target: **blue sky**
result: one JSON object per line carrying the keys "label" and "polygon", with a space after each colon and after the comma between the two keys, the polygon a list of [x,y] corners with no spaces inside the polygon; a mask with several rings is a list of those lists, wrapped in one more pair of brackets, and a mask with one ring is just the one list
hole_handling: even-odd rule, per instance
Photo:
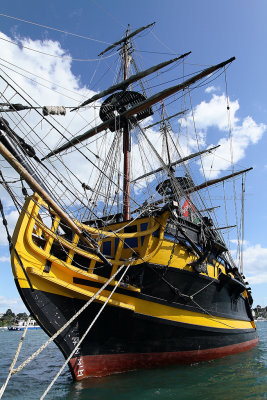
{"label": "blue sky", "polygon": [[[128,23],[134,29],[155,21],[154,36],[146,35],[138,43],[138,50],[151,51],[148,66],[172,57],[170,54],[160,55],[151,52],[182,53],[192,51],[190,58],[191,64],[211,65],[234,56],[236,60],[232,65],[227,76],[230,101],[239,105],[235,115],[237,127],[243,126],[249,116],[258,127],[262,127],[261,134],[254,143],[250,140],[245,149],[245,155],[238,163],[241,169],[253,166],[253,170],[247,178],[246,194],[245,263],[245,273],[252,277],[252,286],[255,304],[267,305],[267,228],[267,192],[266,188],[267,168],[267,132],[264,128],[267,123],[267,108],[266,99],[267,87],[266,72],[267,60],[266,49],[267,27],[266,21],[267,3],[263,0],[253,2],[246,0],[226,0],[222,2],[211,0],[188,0],[184,2],[177,0],[137,0],[130,2],[119,0],[79,0],[75,2],[67,0],[59,0],[52,2],[40,2],[28,0],[24,2],[15,0],[1,4],[0,13],[31,21],[99,40],[91,41],[0,16],[0,31],[10,38],[31,39],[41,48],[43,41],[51,40],[47,48],[50,52],[56,50],[52,48],[52,43],[58,42],[58,48],[63,49],[75,59],[94,59],[111,42],[119,39],[124,33]],[[0,248],[0,265],[3,277],[0,283],[0,312],[9,307],[20,311],[23,307],[19,301],[8,261],[8,248],[3,244]],[[88,85],[96,65],[92,62],[76,62],[70,60],[67,67],[77,79],[74,83],[81,88]],[[14,45],[2,42],[1,59],[6,56]],[[210,137],[219,133],[214,126],[207,132],[213,144],[218,143],[218,137]],[[43,60],[44,71],[48,63],[45,57],[37,54],[33,56]],[[205,101],[211,106],[212,93],[206,93]],[[219,96],[223,95],[226,87],[219,87],[215,93]],[[106,83],[104,78],[94,89],[101,90]],[[199,104],[201,100],[196,93],[195,102]],[[260,278],[256,280],[253,268]]]}

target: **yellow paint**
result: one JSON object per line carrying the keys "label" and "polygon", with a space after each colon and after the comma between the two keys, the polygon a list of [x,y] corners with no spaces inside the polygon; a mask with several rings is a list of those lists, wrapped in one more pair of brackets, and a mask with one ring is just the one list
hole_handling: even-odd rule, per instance
{"label": "yellow paint", "polygon": [[[94,288],[92,291],[83,289],[75,285],[53,277],[45,273],[41,273],[34,269],[35,268],[27,268],[27,272],[30,276],[35,275],[43,281],[49,282],[49,287],[51,283],[53,285],[59,286],[61,290],[67,294],[67,297],[73,297],[88,300],[93,297],[98,290]],[[112,298],[108,300],[109,304],[119,307],[134,310],[134,308],[132,305],[119,301],[117,301]],[[104,296],[101,294],[96,297],[96,301],[104,303],[107,299],[108,296]],[[57,290],[58,294],[60,291]]]}
{"label": "yellow paint", "polygon": [[[75,251],[70,249],[69,252],[66,262],[69,264],[71,264],[73,260],[75,253]],[[72,244],[77,245],[79,241],[79,236],[76,234],[75,233],[73,240]]]}
{"label": "yellow paint", "polygon": [[[73,278],[80,278],[103,284],[108,280],[90,271],[99,260],[98,256],[77,247],[78,241],[78,236],[74,235],[73,241],[69,242],[63,238],[59,238],[55,233],[59,223],[59,218],[55,216],[51,229],[45,226],[39,215],[41,200],[37,195],[26,200],[14,232],[12,240],[23,263],[29,274],[32,284],[35,289],[69,297],[89,299],[99,290],[91,286],[73,284]],[[117,230],[117,234],[107,231],[87,230],[99,238],[99,233],[104,233],[106,237],[99,242],[100,246],[104,241],[111,241],[111,251],[114,257],[110,260],[113,266],[112,275],[117,270],[118,266],[128,263],[123,258],[128,259],[132,254],[132,250],[124,248],[124,240],[128,238],[138,238],[138,247],[134,250],[139,254],[139,258],[133,260],[132,265],[137,265],[146,261],[157,264],[167,265],[173,250],[173,242],[164,239],[164,230],[170,212],[165,212],[161,217],[146,217],[138,219],[129,224],[137,226],[137,232],[131,233],[123,233],[124,223],[116,224],[108,228]],[[254,322],[235,320],[207,315],[202,312],[192,312],[132,297],[130,292],[140,292],[141,289],[128,285],[129,294],[125,295],[114,293],[110,304],[117,307],[121,307],[133,310],[138,313],[177,322],[202,326],[226,329],[246,329],[255,327]],[[191,271],[193,269],[188,264],[196,259],[195,255],[179,244],[175,244],[173,255],[169,267]],[[29,288],[28,283],[13,251],[12,254],[12,266],[13,272],[21,288]],[[91,269],[87,272],[72,265],[72,259],[76,253],[87,258]],[[66,260],[61,260],[50,254],[52,245],[56,239],[66,250]],[[208,265],[208,275],[217,279],[219,271],[225,273],[223,266],[217,262],[217,266]],[[33,240],[33,233],[46,238],[46,243],[44,249],[40,248]],[[104,289],[97,301],[104,302],[110,292]],[[49,273],[43,272],[47,260],[51,261],[52,265]],[[141,231],[141,223],[148,223],[147,231]],[[118,246],[115,253],[115,238],[119,238]],[[158,237],[152,235],[154,231],[158,231]],[[115,285],[117,281],[113,281],[110,285]],[[140,237],[144,237],[143,244]],[[84,224],[83,228],[88,229]]]}

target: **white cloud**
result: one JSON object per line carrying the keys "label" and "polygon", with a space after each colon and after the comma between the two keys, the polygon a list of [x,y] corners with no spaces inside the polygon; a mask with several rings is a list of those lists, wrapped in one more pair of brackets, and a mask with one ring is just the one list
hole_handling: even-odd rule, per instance
{"label": "white cloud", "polygon": [[28,312],[24,304],[20,298],[11,298],[3,296],[0,296],[0,312],[2,313],[6,312],[6,310],[10,308],[13,312],[17,313],[22,312]]}
{"label": "white cloud", "polygon": [[214,86],[210,86],[206,88],[205,91],[207,93],[211,93],[219,90],[218,89],[218,88]]}
{"label": "white cloud", "polygon": [[[220,96],[214,94],[209,102],[203,101],[198,105],[194,108],[194,117],[196,124],[197,130],[202,130],[206,131],[209,127],[215,127],[223,131],[227,131],[228,129],[227,101],[226,97],[224,94]],[[230,103],[230,116],[232,125],[234,125],[239,121],[235,115],[240,106],[237,100]],[[188,121],[192,122],[192,117],[190,117]]]}
{"label": "white cloud", "polygon": [[[231,239],[230,242],[237,245],[238,243],[242,244],[242,241],[240,240],[235,239]],[[249,241],[245,240],[243,240],[243,244],[244,246],[249,244]]]}
{"label": "white cloud", "polygon": [[10,257],[3,256],[1,257],[0,258],[0,262],[10,262]]}
{"label": "white cloud", "polygon": [[[46,53],[59,57],[49,57],[6,42],[1,40],[1,57],[10,63],[3,62],[7,67],[1,66],[1,74],[16,87],[18,91],[34,105],[61,105],[73,107],[78,105],[87,98],[96,93],[81,84],[79,78],[71,72],[72,62],[71,57],[61,47],[59,43],[49,40],[43,41],[19,38],[21,44],[37,51]],[[45,155],[59,143],[63,144],[66,140],[39,115],[34,111],[29,112],[23,112],[19,114],[27,116],[27,124],[22,121],[18,124],[18,116],[7,114],[7,118],[10,124],[20,136],[24,137],[29,144],[36,144],[39,140],[37,155],[41,158]],[[93,106],[80,113],[72,113],[68,111],[66,117],[48,117],[48,120],[68,138],[76,135],[96,125],[99,120],[98,114],[99,104],[96,111]],[[77,152],[65,157],[68,166],[72,165],[75,173],[83,183],[87,181],[92,169],[91,165]],[[5,83],[0,81],[0,91],[4,93],[1,97],[1,102],[8,101],[25,104],[25,100],[14,94],[11,89],[5,90]],[[1,185],[0,194],[6,210],[11,231],[14,220],[11,207],[12,201]],[[1,161],[0,167],[7,180],[13,180],[19,176],[5,162]],[[54,159],[53,162],[60,173],[67,175],[64,167]],[[4,230],[0,227],[0,244],[6,243]],[[20,182],[16,189],[17,196],[22,198]],[[67,180],[77,183],[73,175],[69,175]],[[0,33],[0,39],[10,40],[5,34]],[[96,153],[96,143],[90,146],[90,150]],[[88,149],[87,153],[89,158],[94,158]],[[32,132],[30,126],[37,126]],[[77,190],[82,190],[81,185],[77,186]],[[59,194],[62,199],[64,195],[63,191]],[[16,66],[24,69],[25,71],[16,68]],[[103,150],[103,159],[105,159],[105,154]],[[32,99],[37,100],[35,104]],[[47,166],[51,168],[48,161]]]}
{"label": "white cloud", "polygon": [[8,305],[17,304],[19,299],[15,298],[9,298],[2,296],[0,296],[0,307],[2,307]]}
{"label": "white cloud", "polygon": [[258,284],[267,282],[267,248],[261,246],[261,244],[251,245],[247,242],[245,242],[244,253],[243,251],[244,268],[244,272],[250,284]]}
{"label": "white cloud", "polygon": [[[249,115],[242,120],[238,120],[237,113],[240,107],[238,100],[233,101],[229,101],[229,121],[228,119],[227,104],[228,106],[226,95],[216,95],[214,94],[209,102],[204,101],[195,107],[194,112],[194,120],[191,115],[187,120],[181,120],[183,127],[188,129],[188,131],[194,132],[194,122],[195,122],[197,133],[200,138],[200,144],[206,145],[207,136],[210,128],[215,128],[222,137],[218,139],[216,144],[221,146],[211,155],[206,155],[202,161],[204,170],[208,170],[212,169],[208,177],[213,178],[219,175],[221,171],[228,169],[232,162],[236,163],[245,157],[245,152],[250,145],[258,143],[267,127],[264,123],[257,124]],[[195,138],[195,134],[191,134],[191,141],[190,143],[192,150],[196,150],[198,146]],[[230,140],[229,129],[231,127],[231,138]],[[213,131],[213,136],[215,135]]]}
{"label": "white cloud", "polygon": [[[11,236],[12,236],[15,226],[17,222],[18,218],[19,215],[17,211],[13,210],[5,215],[6,218],[8,223],[8,229]],[[0,245],[8,245],[7,235],[6,232],[5,228],[2,223],[2,221],[1,219],[0,226]],[[8,261],[10,260],[6,258],[8,257],[0,257],[0,262],[3,262]]]}

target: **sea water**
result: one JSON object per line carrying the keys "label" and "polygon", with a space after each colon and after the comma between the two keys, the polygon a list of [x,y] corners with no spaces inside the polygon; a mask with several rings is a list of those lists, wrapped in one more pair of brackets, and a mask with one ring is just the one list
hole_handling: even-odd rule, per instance
{"label": "sea water", "polygon": [[[205,400],[209,399],[224,400],[267,399],[267,321],[257,323],[260,340],[258,347],[247,352],[227,357],[213,361],[184,366],[180,366],[130,372],[97,379],[88,379],[78,382],[73,382],[67,367],[48,394],[46,399],[91,400],[150,400],[154,399],[165,400],[171,399],[188,400]],[[16,400],[34,400],[39,399],[57,372],[64,361],[63,356],[56,346],[52,343],[36,358],[19,373],[11,377],[10,381],[2,398]],[[22,332],[0,331],[0,386],[4,382],[8,373],[8,369],[13,358]],[[28,331],[16,366],[46,341],[47,337],[43,331]]]}

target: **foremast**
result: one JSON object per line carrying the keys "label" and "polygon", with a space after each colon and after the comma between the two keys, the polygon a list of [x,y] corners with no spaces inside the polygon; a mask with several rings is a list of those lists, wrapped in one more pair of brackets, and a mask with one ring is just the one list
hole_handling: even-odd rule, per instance
{"label": "foremast", "polygon": [[[131,190],[130,175],[130,162],[131,140],[131,135],[128,120],[123,128],[123,162],[124,160],[123,167],[123,220],[127,221],[130,220],[130,194]],[[128,70],[128,63],[130,62],[129,53],[129,46],[128,48],[129,39],[126,39],[123,46],[122,52],[122,56],[124,61],[124,81],[127,80]],[[129,24],[126,33],[126,38],[128,38],[129,34]]]}

